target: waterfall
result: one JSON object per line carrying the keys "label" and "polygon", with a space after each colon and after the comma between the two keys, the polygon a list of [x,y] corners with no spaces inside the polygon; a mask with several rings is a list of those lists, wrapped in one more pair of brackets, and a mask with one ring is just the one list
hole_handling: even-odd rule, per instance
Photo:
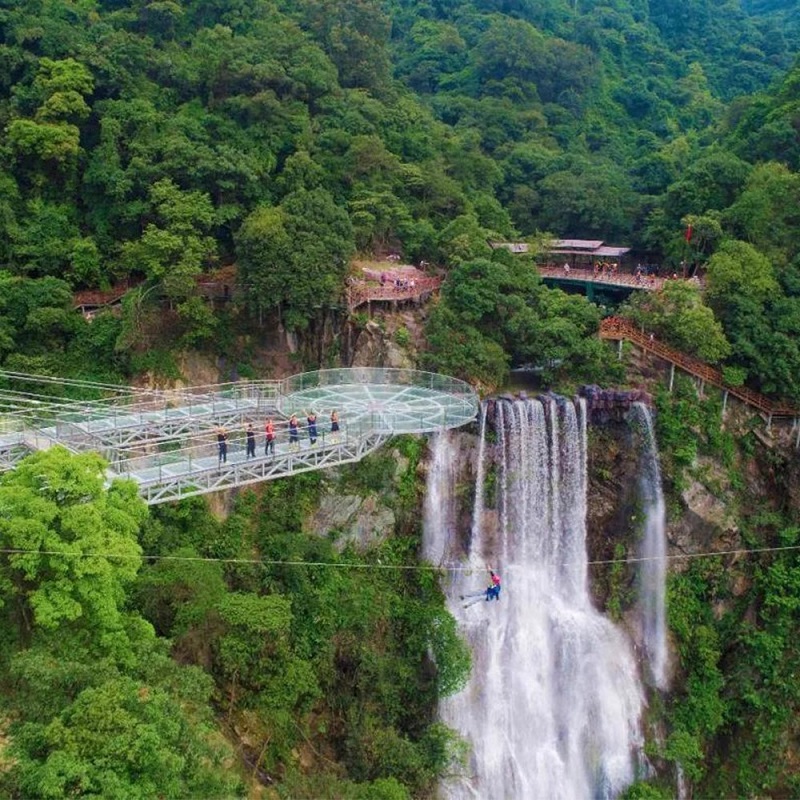
{"label": "waterfall", "polygon": [[427,481],[427,489],[424,501],[423,514],[424,530],[430,534],[424,537],[422,552],[423,558],[430,563],[439,566],[443,566],[448,556],[455,557],[456,551],[454,536],[457,526],[454,486],[459,461],[451,432],[443,432],[432,438],[432,450]]}
{"label": "waterfall", "polygon": [[[473,670],[465,690],[441,702],[441,718],[467,740],[472,751],[465,775],[442,786],[442,796],[454,799],[491,797],[548,800],[614,797],[635,779],[635,759],[641,748],[639,721],[643,700],[628,639],[592,607],[587,587],[586,524],[586,413],[583,405],[549,399],[496,403],[496,443],[489,442],[482,422],[472,540],[466,561],[448,573],[448,602],[472,650]],[[498,570],[504,580],[500,602],[481,602],[464,609],[459,595],[480,589],[487,584],[486,563]],[[430,504],[426,518],[426,548],[444,553],[449,549],[447,527],[435,512],[447,513],[444,506]],[[455,486],[433,486],[436,480],[453,481],[454,475],[432,469],[429,474],[429,496],[452,497]],[[497,488],[497,509],[483,509],[484,486],[490,485],[490,476]]]}
{"label": "waterfall", "polygon": [[665,602],[666,559],[665,506],[663,495],[658,453],[651,414],[647,406],[642,403],[636,403],[631,410],[631,419],[641,431],[643,441],[639,485],[645,519],[639,554],[642,559],[639,571],[639,609],[642,641],[649,665],[652,682],[658,689],[666,689],[668,669]]}

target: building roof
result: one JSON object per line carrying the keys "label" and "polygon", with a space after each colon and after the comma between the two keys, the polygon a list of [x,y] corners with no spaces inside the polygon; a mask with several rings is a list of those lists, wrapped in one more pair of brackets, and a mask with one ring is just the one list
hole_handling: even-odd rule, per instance
{"label": "building roof", "polygon": [[562,239],[558,239],[553,244],[554,248],[562,250],[570,250],[591,251],[595,250],[603,245],[603,240]]}
{"label": "building roof", "polygon": [[[584,255],[611,258],[618,258],[628,252],[631,248],[607,245],[601,240],[563,239],[553,240],[547,251],[549,255]],[[526,253],[530,250],[527,242],[489,242],[490,246],[494,249],[499,248],[504,248],[515,254]]]}
{"label": "building roof", "polygon": [[605,245],[603,241],[597,240],[560,239],[554,241],[552,246],[547,252],[551,255],[584,255],[593,257],[610,258],[618,258],[630,251],[630,248],[624,247]]}
{"label": "building roof", "polygon": [[607,246],[600,246],[593,253],[593,255],[608,257],[619,257],[630,251],[630,248],[625,247]]}

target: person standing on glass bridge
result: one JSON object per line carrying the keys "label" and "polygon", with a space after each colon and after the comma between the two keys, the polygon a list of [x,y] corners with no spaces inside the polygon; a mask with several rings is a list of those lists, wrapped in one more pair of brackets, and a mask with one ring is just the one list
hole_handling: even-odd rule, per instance
{"label": "person standing on glass bridge", "polygon": [[255,432],[252,423],[248,423],[246,429],[246,458],[255,458]]}
{"label": "person standing on glass bridge", "polygon": [[220,465],[227,462],[227,431],[222,425],[217,428],[218,458],[218,465]]}
{"label": "person standing on glass bridge", "polygon": [[317,417],[313,409],[309,412],[307,412],[307,426],[310,443],[312,445],[316,444],[317,436]]}
{"label": "person standing on glass bridge", "polygon": [[272,418],[268,418],[265,425],[265,455],[274,454],[275,452],[275,426]]}
{"label": "person standing on glass bridge", "polygon": [[291,448],[299,444],[299,428],[296,414],[292,414],[289,421],[289,444]]}

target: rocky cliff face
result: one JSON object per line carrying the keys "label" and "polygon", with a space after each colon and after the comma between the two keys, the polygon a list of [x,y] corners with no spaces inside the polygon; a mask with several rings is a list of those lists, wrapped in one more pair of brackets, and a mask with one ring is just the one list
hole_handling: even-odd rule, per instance
{"label": "rocky cliff face", "polygon": [[345,336],[347,344],[342,354],[343,366],[355,366],[402,368],[413,369],[418,367],[419,354],[423,344],[423,332],[426,315],[424,308],[416,308],[412,310],[385,313],[362,322],[351,322]]}

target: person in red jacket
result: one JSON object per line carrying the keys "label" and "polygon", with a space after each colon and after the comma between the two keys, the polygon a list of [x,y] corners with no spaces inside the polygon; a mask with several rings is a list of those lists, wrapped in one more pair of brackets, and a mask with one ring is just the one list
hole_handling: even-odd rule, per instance
{"label": "person in red jacket", "polygon": [[493,600],[499,600],[499,598],[501,587],[501,580],[498,574],[493,571],[491,567],[488,567],[488,571],[490,575],[491,582],[485,591],[485,597],[486,601]]}
{"label": "person in red jacket", "polygon": [[276,436],[274,423],[272,418],[268,418],[265,425],[265,455],[275,454],[275,440]]}
{"label": "person in red jacket", "polygon": [[464,594],[460,596],[461,600],[467,600],[463,608],[467,608],[483,600],[488,601],[493,599],[498,601],[501,588],[501,581],[500,577],[491,567],[487,567],[490,577],[490,585],[484,590]]}

